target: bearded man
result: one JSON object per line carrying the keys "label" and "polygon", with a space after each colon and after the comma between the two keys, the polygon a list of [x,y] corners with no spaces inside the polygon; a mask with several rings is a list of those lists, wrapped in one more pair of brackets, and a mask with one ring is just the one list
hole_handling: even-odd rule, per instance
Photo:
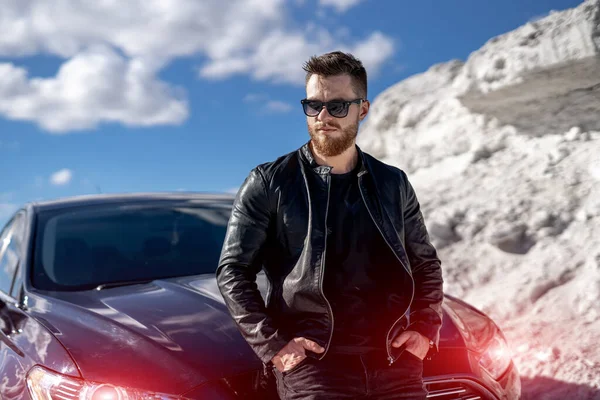
{"label": "bearded man", "polygon": [[[423,359],[437,353],[442,318],[443,282],[440,259],[430,241],[416,194],[404,171],[379,161],[360,149],[356,143],[359,125],[369,113],[370,103],[367,99],[367,73],[361,62],[350,53],[334,52],[310,58],[304,65],[306,76],[306,98],[301,101],[311,139],[300,148],[252,169],[237,193],[216,275],[219,287],[228,308],[243,336],[263,363],[274,372],[280,399],[425,399],[428,394],[423,383]],[[270,282],[265,302],[256,285],[256,276],[262,269]]]}

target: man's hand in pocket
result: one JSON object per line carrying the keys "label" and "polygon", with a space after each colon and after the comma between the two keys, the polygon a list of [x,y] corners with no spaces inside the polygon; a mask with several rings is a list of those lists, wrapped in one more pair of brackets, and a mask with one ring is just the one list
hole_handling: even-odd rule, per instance
{"label": "man's hand in pocket", "polygon": [[324,348],[312,341],[303,337],[299,337],[292,340],[271,359],[278,371],[282,372],[286,372],[292,369],[306,358],[306,350],[316,353],[324,353]]}
{"label": "man's hand in pocket", "polygon": [[427,354],[429,350],[429,340],[424,336],[418,332],[414,331],[404,331],[393,341],[392,345],[394,348],[398,348],[404,344],[406,345],[406,350],[413,354],[420,359],[423,360]]}

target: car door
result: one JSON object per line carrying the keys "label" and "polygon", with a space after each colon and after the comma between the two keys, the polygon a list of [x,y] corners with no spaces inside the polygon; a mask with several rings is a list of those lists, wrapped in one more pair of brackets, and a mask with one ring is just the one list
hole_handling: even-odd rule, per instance
{"label": "car door", "polygon": [[19,263],[22,258],[21,250],[23,235],[24,212],[19,212],[7,223],[0,233],[0,308],[2,311],[0,321],[0,330],[4,335],[9,336],[12,332],[12,321],[8,319],[6,310],[12,305],[14,305],[16,301],[11,295],[13,285]]}
{"label": "car door", "polygon": [[11,296],[12,288],[18,267],[22,257],[21,253],[24,227],[24,212],[18,212],[5,226],[0,235],[0,376],[4,378],[0,382],[0,399],[15,399],[24,397],[22,379],[24,372],[21,361],[24,354],[14,341],[12,336],[19,331],[15,324],[19,321],[21,313],[15,307],[16,300]]}

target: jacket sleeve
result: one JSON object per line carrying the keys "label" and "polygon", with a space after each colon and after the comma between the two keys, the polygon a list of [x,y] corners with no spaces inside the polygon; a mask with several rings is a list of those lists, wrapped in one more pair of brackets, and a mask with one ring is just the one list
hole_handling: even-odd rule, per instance
{"label": "jacket sleeve", "polygon": [[217,284],[230,313],[246,341],[261,360],[266,364],[289,342],[280,332],[267,312],[265,304],[256,283],[256,275],[262,268],[262,254],[264,250],[271,218],[268,196],[264,177],[258,167],[252,170],[238,191],[230,218],[216,274]]}
{"label": "jacket sleeve", "polygon": [[411,306],[409,330],[417,331],[434,342],[433,353],[438,351],[440,332],[442,321],[443,281],[441,263],[436,250],[430,241],[429,236],[415,191],[405,174],[403,173],[406,188],[404,213],[405,231],[405,244],[415,284],[415,294]]}

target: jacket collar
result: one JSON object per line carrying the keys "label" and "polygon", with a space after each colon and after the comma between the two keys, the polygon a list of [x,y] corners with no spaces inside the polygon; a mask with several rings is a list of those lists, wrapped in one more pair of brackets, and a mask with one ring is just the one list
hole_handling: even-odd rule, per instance
{"label": "jacket collar", "polygon": [[[331,171],[332,167],[328,166],[320,165],[316,162],[309,145],[310,141],[302,146],[299,150],[301,155],[301,159],[311,168],[312,168],[314,172],[321,174],[327,174]],[[367,164],[364,153],[358,145],[355,145],[357,151],[361,162],[361,166],[358,175],[360,176],[368,172]]]}

